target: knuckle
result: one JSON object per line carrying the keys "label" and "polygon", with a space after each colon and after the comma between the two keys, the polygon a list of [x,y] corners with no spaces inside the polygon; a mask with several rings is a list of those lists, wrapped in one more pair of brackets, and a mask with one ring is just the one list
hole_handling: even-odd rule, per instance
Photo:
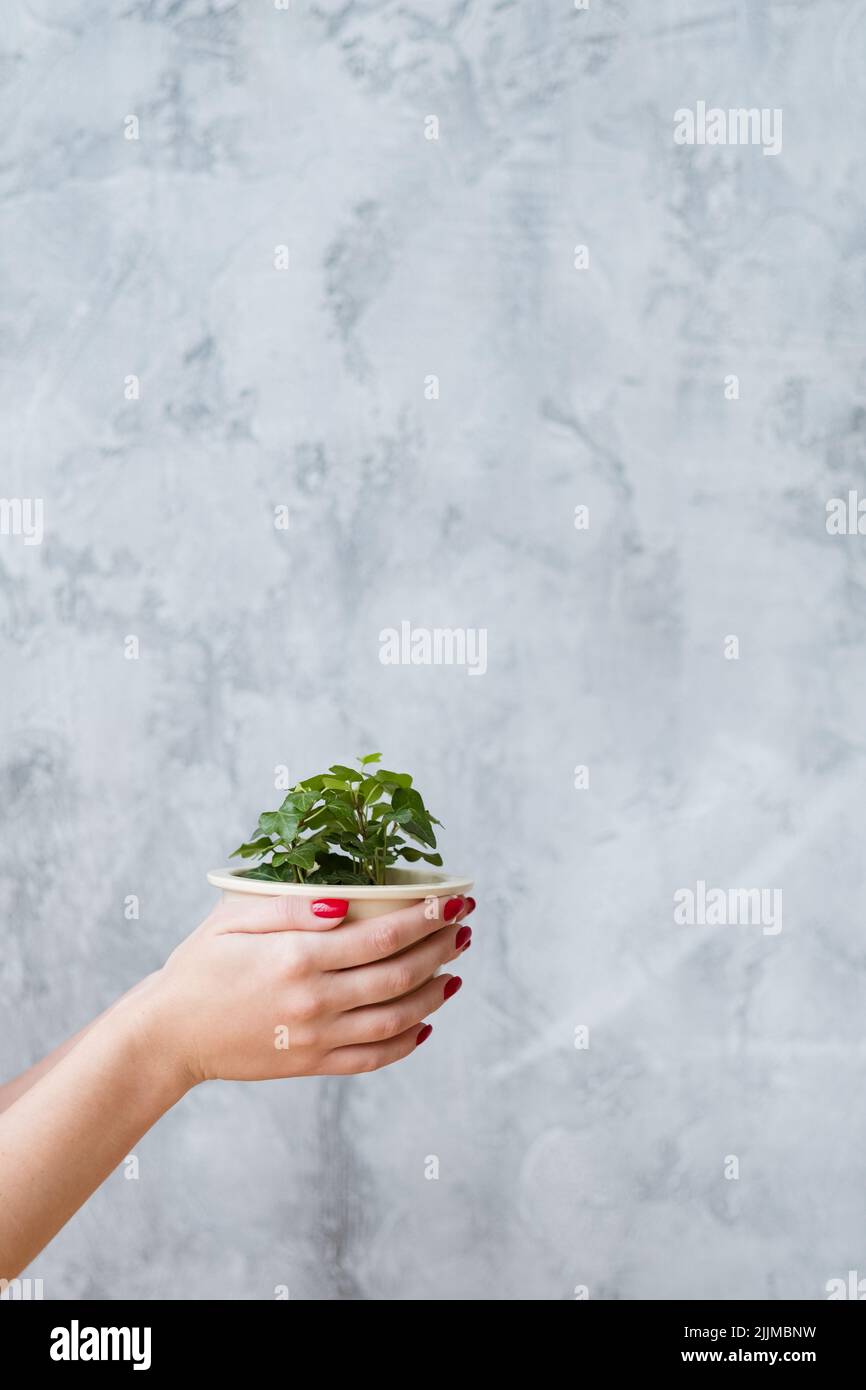
{"label": "knuckle", "polygon": [[287,895],[278,895],[273,900],[273,914],[276,921],[281,924],[290,922],[294,919],[295,905],[294,899]]}
{"label": "knuckle", "polygon": [[378,1036],[384,1039],[392,1039],[398,1036],[408,1026],[405,1020],[405,1009],[392,1008],[386,1011],[381,1020],[381,1026],[377,1030]]}
{"label": "knuckle", "polygon": [[307,973],[310,963],[309,954],[305,947],[304,939],[295,934],[285,944],[285,969],[287,976],[291,979],[300,979]]}
{"label": "knuckle", "polygon": [[383,920],[377,923],[373,930],[373,945],[375,950],[383,956],[394,954],[399,947],[399,932],[394,924]]}
{"label": "knuckle", "polygon": [[380,1049],[371,1047],[361,1060],[359,1065],[358,1070],[362,1072],[372,1072],[378,1070],[384,1063],[384,1056]]}
{"label": "knuckle", "polygon": [[318,992],[308,986],[295,991],[293,998],[293,1014],[298,1021],[309,1022],[315,1019],[322,1011],[322,1004]]}
{"label": "knuckle", "polygon": [[414,982],[414,975],[410,966],[405,961],[391,967],[388,977],[387,986],[389,995],[396,996],[407,993],[411,988]]}

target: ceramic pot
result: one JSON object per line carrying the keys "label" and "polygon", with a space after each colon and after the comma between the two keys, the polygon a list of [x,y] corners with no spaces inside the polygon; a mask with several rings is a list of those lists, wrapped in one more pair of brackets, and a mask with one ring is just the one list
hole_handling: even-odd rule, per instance
{"label": "ceramic pot", "polygon": [[243,869],[228,868],[211,870],[207,875],[209,883],[222,890],[224,898],[239,899],[251,894],[259,896],[294,896],[312,899],[327,898],[347,899],[349,903],[346,921],[368,918],[399,909],[428,898],[439,899],[468,894],[473,885],[472,879],[421,870],[395,868],[388,871],[388,881],[383,885],[335,885],[282,883],[242,877]]}

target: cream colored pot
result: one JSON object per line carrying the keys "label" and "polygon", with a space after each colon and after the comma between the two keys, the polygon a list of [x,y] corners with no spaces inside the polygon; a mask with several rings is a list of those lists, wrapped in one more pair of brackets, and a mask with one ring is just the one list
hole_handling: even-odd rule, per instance
{"label": "cream colored pot", "polygon": [[237,899],[251,894],[261,896],[295,896],[313,899],[329,898],[346,899],[350,903],[345,921],[372,917],[399,909],[428,898],[443,899],[468,894],[473,885],[473,880],[411,869],[393,869],[388,871],[388,882],[384,885],[334,885],[279,883],[241,877],[243,869],[223,868],[207,873],[208,882],[222,890],[224,898]]}

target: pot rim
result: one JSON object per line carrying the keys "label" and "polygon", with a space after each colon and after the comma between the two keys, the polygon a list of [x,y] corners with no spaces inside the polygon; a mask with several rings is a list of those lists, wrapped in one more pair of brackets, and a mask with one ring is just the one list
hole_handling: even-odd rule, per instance
{"label": "pot rim", "polygon": [[333,896],[345,899],[390,900],[464,893],[473,887],[473,879],[406,869],[392,870],[391,874],[400,874],[400,880],[378,885],[300,884],[242,878],[243,869],[224,867],[207,872],[207,880],[213,886],[226,891],[272,896],[296,896],[314,898]]}

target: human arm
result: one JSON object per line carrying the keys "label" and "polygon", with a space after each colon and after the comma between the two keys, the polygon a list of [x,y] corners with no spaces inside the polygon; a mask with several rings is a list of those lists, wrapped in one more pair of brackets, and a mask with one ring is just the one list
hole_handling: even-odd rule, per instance
{"label": "human arm", "polygon": [[99,1018],[69,1049],[0,1115],[0,1278],[15,1278],[115,1168],[145,1132],[193,1087],[208,1079],[259,1080],[303,1075],[344,1074],[373,1070],[409,1055],[428,1032],[418,1026],[454,992],[453,977],[434,973],[463,950],[467,927],[426,917],[423,904],[368,921],[343,925],[312,923],[299,931],[290,898],[269,898],[250,904],[223,903],[172,954],[166,964]]}

